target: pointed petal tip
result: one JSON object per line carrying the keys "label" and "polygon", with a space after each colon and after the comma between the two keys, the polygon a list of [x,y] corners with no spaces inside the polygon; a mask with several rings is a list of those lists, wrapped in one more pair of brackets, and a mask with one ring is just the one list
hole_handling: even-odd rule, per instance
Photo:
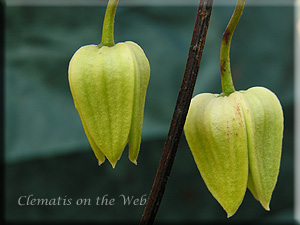
{"label": "pointed petal tip", "polygon": [[270,199],[268,202],[268,200],[264,201],[265,200],[259,200],[259,201],[261,205],[266,211],[270,211],[270,206],[269,208],[270,203]]}
{"label": "pointed petal tip", "polygon": [[115,168],[117,163],[121,156],[120,155],[117,159],[115,158],[111,159],[107,158],[110,163],[111,164],[113,169]]}
{"label": "pointed petal tip", "polygon": [[129,160],[134,164],[137,165],[137,159],[131,159],[129,156]]}
{"label": "pointed petal tip", "polygon": [[108,160],[111,165],[114,170],[116,166],[118,160],[114,161],[112,161],[108,159]]}
{"label": "pointed petal tip", "polygon": [[105,157],[104,159],[100,159],[100,161],[98,158],[98,166],[101,166],[105,161]]}
{"label": "pointed petal tip", "polygon": [[133,164],[137,165],[137,156],[135,157],[131,157],[129,154],[129,159]]}
{"label": "pointed petal tip", "polygon": [[229,207],[229,209],[227,208],[228,209],[223,208],[227,214],[227,218],[230,218],[231,217],[237,212],[238,208],[239,207],[233,207],[235,208]]}
{"label": "pointed petal tip", "polygon": [[236,212],[231,213],[233,212],[227,212],[226,210],[227,215],[227,219],[228,218],[232,217],[235,213]]}
{"label": "pointed petal tip", "polygon": [[265,204],[261,203],[263,207],[266,211],[270,211],[269,203]]}
{"label": "pointed petal tip", "polygon": [[110,162],[112,166],[112,167],[114,170],[117,162]]}

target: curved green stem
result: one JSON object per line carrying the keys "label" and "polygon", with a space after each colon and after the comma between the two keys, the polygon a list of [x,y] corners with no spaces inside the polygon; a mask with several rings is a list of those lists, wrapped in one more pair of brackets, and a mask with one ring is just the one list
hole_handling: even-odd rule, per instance
{"label": "curved green stem", "polygon": [[235,91],[232,79],[230,65],[230,47],[233,34],[238,23],[242,15],[245,4],[245,0],[237,0],[237,4],[235,10],[227,27],[223,36],[221,47],[220,56],[220,68],[221,76],[222,88],[222,92],[227,96],[234,92]]}
{"label": "curved green stem", "polygon": [[114,40],[114,22],[116,11],[116,10],[119,0],[109,0],[106,10],[103,25],[102,38],[100,46],[108,46],[110,47],[115,45]]}

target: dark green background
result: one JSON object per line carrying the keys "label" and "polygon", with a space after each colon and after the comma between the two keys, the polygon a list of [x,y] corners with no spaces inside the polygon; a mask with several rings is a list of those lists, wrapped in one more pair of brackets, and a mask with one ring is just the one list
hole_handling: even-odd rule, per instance
{"label": "dark green background", "polygon": [[[149,194],[159,162],[173,112],[184,69],[192,34],[197,7],[119,7],[117,11],[115,30],[115,42],[131,40],[142,46],[150,62],[151,68],[151,76],[147,93],[141,150],[137,167],[128,161],[127,147],[114,170],[107,161],[99,167],[86,138],[70,93],[67,77],[68,63],[73,54],[80,46],[88,44],[99,44],[105,7],[26,7],[17,6],[5,8],[5,192],[5,220],[12,222],[52,221],[67,222],[127,222],[131,221],[138,222],[145,206],[123,206],[120,195],[140,197]],[[207,189],[197,169],[183,134],[163,200],[156,220],[162,222],[180,222],[187,221],[196,222],[215,221],[226,222],[259,220],[260,221],[293,221],[294,185],[293,146],[294,104],[293,52],[294,12],[292,7],[252,7],[246,7],[233,39],[231,60],[234,83],[237,90],[244,90],[254,86],[264,86],[276,93],[282,104],[285,117],[285,125],[280,175],[271,203],[271,212],[266,212],[248,191],[242,204],[236,214],[230,219],[226,219],[226,214]],[[234,8],[233,7],[214,7],[194,95],[204,92],[221,93],[219,72],[219,50],[223,32]],[[18,197],[32,195],[36,198],[72,198],[72,206],[18,206]],[[95,206],[95,198],[106,195],[110,198],[116,198],[115,206]],[[78,206],[74,203],[79,198],[88,198],[92,200],[92,206]]]}

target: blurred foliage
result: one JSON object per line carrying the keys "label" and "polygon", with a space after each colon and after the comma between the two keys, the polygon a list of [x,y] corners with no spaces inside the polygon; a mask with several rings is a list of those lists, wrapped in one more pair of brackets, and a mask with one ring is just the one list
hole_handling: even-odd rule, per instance
{"label": "blurred foliage", "polygon": [[[119,195],[140,197],[150,192],[172,116],[186,61],[194,24],[197,7],[119,7],[117,11],[115,30],[115,42],[131,40],[142,46],[150,62],[151,68],[151,76],[147,94],[141,150],[137,167],[128,161],[126,148],[120,161],[114,171],[108,162],[99,167],[86,138],[69,90],[67,74],[69,61],[74,52],[82,45],[99,43],[101,38],[102,24],[105,7],[27,7],[5,7],[5,164],[5,216],[7,221],[16,222],[44,221],[103,222],[138,222],[145,206],[124,206],[120,200]],[[243,16],[233,37],[231,52],[231,61],[234,83],[237,90],[247,89],[253,86],[264,86],[276,93],[282,104],[285,116],[285,123],[282,162],[278,183],[273,195],[270,212],[266,212],[248,191],[240,209],[229,221],[282,221],[287,222],[293,220],[293,164],[294,147],[293,142],[294,108],[293,43],[294,19],[292,7],[246,7]],[[181,222],[185,221],[198,222],[212,221],[224,222],[228,221],[225,213],[208,191],[200,176],[183,135],[163,200],[157,216],[157,222]],[[205,92],[220,93],[221,89],[219,74],[219,51],[223,32],[233,11],[233,7],[214,7],[194,95]],[[82,198],[94,199],[106,195],[117,200],[115,206],[77,206],[73,204],[69,206],[18,206],[19,196],[28,196],[32,194],[36,198]]]}

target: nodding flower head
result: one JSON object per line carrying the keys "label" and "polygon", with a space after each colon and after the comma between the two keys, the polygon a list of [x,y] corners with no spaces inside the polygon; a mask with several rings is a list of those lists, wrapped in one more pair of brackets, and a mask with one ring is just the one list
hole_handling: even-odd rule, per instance
{"label": "nodding flower head", "polygon": [[195,96],[192,100],[187,117],[184,129],[186,138],[200,173],[208,189],[214,197],[227,212],[228,218],[236,212],[244,197],[247,187],[266,210],[269,210],[269,205],[272,193],[276,184],[280,165],[283,131],[283,112],[279,101],[273,92],[263,87],[255,87],[244,91],[236,91],[227,96],[206,93]]}

